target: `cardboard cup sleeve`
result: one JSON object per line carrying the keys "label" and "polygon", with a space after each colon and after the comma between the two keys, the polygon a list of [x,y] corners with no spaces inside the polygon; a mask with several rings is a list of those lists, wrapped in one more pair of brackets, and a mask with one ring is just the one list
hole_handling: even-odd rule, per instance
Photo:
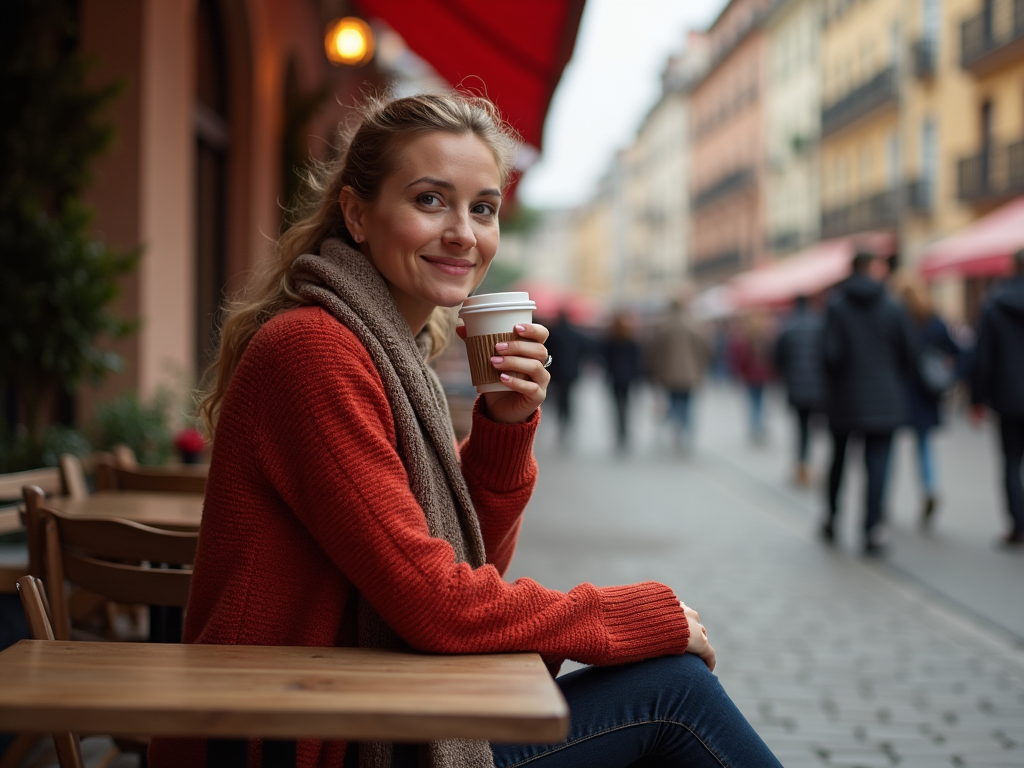
{"label": "cardboard cup sleeve", "polygon": [[493,367],[490,358],[495,355],[494,347],[497,342],[514,340],[518,335],[513,332],[506,333],[488,334],[468,337],[466,341],[469,363],[473,385],[478,387],[487,384],[500,383],[501,372]]}

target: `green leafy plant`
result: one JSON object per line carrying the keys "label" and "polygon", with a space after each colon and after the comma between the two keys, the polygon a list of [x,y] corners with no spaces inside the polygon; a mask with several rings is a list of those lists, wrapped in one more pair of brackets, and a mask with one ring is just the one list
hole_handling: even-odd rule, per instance
{"label": "green leafy plant", "polygon": [[166,389],[161,389],[147,403],[140,399],[137,393],[129,392],[104,403],[98,404],[94,410],[94,417],[90,432],[97,449],[108,450],[121,443],[130,446],[141,464],[163,464],[169,461],[173,453],[173,437],[170,417],[174,399],[173,393]]}
{"label": "green leafy plant", "polygon": [[0,256],[0,375],[12,390],[21,408],[22,433],[13,425],[7,426],[8,454],[18,454],[17,441],[28,440],[27,456],[41,453],[57,391],[74,392],[84,381],[95,381],[121,366],[120,357],[99,347],[100,338],[125,336],[136,324],[117,317],[109,307],[119,292],[118,278],[136,267],[139,251],[116,252],[90,235],[91,213],[82,200],[93,160],[113,141],[113,127],[99,116],[120,89],[118,83],[94,88],[86,85],[87,60],[77,51],[72,9],[69,0],[6,0],[0,4]]}

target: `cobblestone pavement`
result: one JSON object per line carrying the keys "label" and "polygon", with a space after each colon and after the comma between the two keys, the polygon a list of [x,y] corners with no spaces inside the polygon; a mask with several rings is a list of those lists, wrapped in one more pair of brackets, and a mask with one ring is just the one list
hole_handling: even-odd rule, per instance
{"label": "cobblestone pavement", "polygon": [[989,767],[1024,766],[1024,654],[1006,633],[886,567],[866,561],[843,548],[827,549],[814,539],[810,501],[801,505],[745,466],[741,439],[725,434],[739,422],[712,412],[703,413],[700,445],[691,456],[678,456],[658,429],[651,400],[646,395],[637,401],[634,448],[622,456],[612,451],[610,406],[596,379],[581,384],[575,435],[568,448],[558,447],[552,417],[543,422],[537,448],[542,475],[530,508],[510,578],[525,575],[562,590],[584,581],[605,585],[652,579],[664,581],[700,613],[720,659],[717,673],[738,705],[788,768],[811,766]]}

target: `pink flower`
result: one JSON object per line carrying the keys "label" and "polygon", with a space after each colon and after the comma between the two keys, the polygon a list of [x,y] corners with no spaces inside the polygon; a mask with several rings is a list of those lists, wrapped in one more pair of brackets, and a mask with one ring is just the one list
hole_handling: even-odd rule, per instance
{"label": "pink flower", "polygon": [[206,447],[206,441],[201,432],[193,426],[180,431],[175,437],[174,444],[179,451],[197,454],[202,452]]}

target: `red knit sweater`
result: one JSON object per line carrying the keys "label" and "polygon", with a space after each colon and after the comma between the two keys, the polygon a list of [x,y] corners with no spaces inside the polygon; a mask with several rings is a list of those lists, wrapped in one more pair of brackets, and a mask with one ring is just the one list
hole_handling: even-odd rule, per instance
{"label": "red knit sweater", "polygon": [[[537,478],[531,447],[540,415],[515,426],[494,423],[476,408],[470,437],[461,445],[460,461],[480,522],[489,564],[477,569],[455,561],[451,545],[429,535],[425,517],[414,497],[397,450],[394,423],[382,383],[367,351],[350,331],[320,307],[290,310],[272,320],[253,337],[234,375],[220,414],[184,631],[186,643],[345,646],[355,645],[352,586],[362,592],[389,626],[416,650],[438,653],[538,651],[550,661],[570,658],[589,664],[617,664],[686,650],[689,629],[678,599],[668,587],[653,582],[602,589],[585,583],[563,594],[526,578],[509,583],[501,578],[512,559],[522,515]],[[201,742],[157,739],[149,751],[151,768],[176,768],[205,764]],[[299,766],[342,766],[344,743],[299,742]]]}

